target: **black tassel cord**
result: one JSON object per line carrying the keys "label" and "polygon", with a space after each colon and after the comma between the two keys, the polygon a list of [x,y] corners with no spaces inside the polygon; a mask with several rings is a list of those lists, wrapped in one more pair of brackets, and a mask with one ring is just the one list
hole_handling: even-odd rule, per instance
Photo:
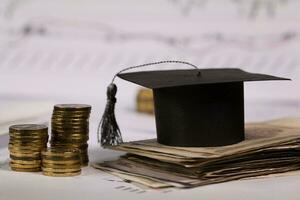
{"label": "black tassel cord", "polygon": [[196,69],[200,69],[198,67],[190,63],[182,61],[178,61],[168,60],[166,61],[162,61],[143,64],[135,66],[128,67],[124,69],[123,69],[116,74],[114,76],[111,83],[107,88],[107,102],[104,113],[98,127],[97,136],[98,134],[98,142],[102,144],[101,145],[105,147],[106,146],[117,145],[123,143],[122,136],[118,125],[116,120],[115,113],[116,96],[117,90],[117,86],[113,83],[116,77],[121,73],[132,69],[139,68],[147,66],[168,63],[176,63],[183,64],[191,66]]}

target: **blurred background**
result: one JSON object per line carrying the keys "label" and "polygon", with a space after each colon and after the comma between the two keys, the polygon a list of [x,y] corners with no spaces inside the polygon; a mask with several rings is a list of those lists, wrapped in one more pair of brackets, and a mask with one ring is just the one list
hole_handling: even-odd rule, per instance
{"label": "blurred background", "polygon": [[[300,62],[299,58],[300,42],[300,15],[299,11],[300,1],[292,0],[116,0],[0,0],[0,134],[7,134],[9,124],[24,122],[49,122],[54,103],[87,103],[93,106],[91,121],[90,142],[96,144],[96,128],[102,114],[106,101],[106,88],[115,73],[121,69],[129,66],[162,60],[183,60],[193,63],[201,68],[240,68],[250,72],[265,73],[289,78],[293,81],[271,82],[254,82],[245,84],[246,121],[257,121],[285,117],[300,116]],[[136,97],[139,87],[133,84],[117,79],[118,88],[116,114],[125,140],[155,137],[155,124],[153,116],[136,112]],[[179,65],[161,65],[154,67],[150,67],[146,70],[161,69],[184,68]],[[0,143],[7,143],[7,137],[1,136]]]}

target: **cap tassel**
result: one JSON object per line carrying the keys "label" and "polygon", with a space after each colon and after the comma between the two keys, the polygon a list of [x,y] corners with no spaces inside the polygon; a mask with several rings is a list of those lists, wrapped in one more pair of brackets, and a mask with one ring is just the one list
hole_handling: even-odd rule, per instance
{"label": "cap tassel", "polygon": [[[98,142],[102,142],[101,143],[102,146],[106,146],[117,145],[123,142],[120,130],[115,117],[115,108],[116,98],[115,98],[117,90],[117,86],[113,83],[111,83],[107,88],[107,102],[104,113],[98,127]],[[100,137],[100,133],[101,135],[101,140]]]}

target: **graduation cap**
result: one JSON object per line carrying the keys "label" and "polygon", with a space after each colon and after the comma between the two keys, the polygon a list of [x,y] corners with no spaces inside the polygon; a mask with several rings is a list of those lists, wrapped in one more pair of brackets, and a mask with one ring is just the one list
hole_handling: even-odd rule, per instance
{"label": "graduation cap", "polygon": [[[291,80],[284,78],[261,74],[244,72],[242,69],[226,68],[198,69],[195,65],[181,61],[163,61],[158,62],[145,64],[124,69],[114,76],[113,81],[117,76],[123,79],[148,88],[153,89],[157,139],[158,143],[171,146],[192,147],[204,147],[230,145],[244,140],[244,81]],[[114,115],[115,96],[117,89],[116,84],[112,83],[108,86],[107,95],[107,105],[98,129],[98,138],[102,145],[116,145],[123,142],[119,128]],[[179,63],[189,65],[196,69],[180,70],[143,71],[139,72],[122,73],[127,70],[162,63]]]}

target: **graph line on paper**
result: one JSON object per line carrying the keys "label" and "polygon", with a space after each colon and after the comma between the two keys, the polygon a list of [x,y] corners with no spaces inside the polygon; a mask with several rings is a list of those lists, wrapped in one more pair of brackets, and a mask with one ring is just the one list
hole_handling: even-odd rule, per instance
{"label": "graph line on paper", "polygon": [[[219,32],[210,32],[195,34],[191,33],[183,35],[168,35],[156,32],[138,31],[122,31],[108,24],[100,22],[89,22],[89,23],[77,21],[75,24],[70,21],[51,18],[41,21],[37,21],[29,22],[18,29],[10,30],[10,29],[2,31],[1,35],[7,35],[13,33],[16,35],[16,39],[7,41],[7,43],[11,43],[21,41],[35,36],[44,37],[53,37],[67,39],[79,39],[86,40],[91,42],[89,38],[93,38],[92,42],[117,43],[149,42],[170,47],[176,49],[183,49],[198,54],[204,52],[217,50],[221,48],[235,48],[246,51],[269,50],[273,50],[291,44],[299,39],[300,33],[296,30],[288,30],[281,32],[277,32],[270,34],[231,34]],[[1,42],[0,48],[5,45],[5,42]],[[66,33],[63,31],[67,29],[70,30]]]}
{"label": "graph line on paper", "polygon": [[[171,3],[179,9],[183,16],[188,16],[195,12],[201,12],[208,9],[208,5],[214,3],[223,3],[229,5],[231,4],[236,9],[228,12],[234,12],[241,16],[245,16],[249,19],[256,19],[259,15],[263,15],[268,17],[273,18],[278,15],[279,15],[280,11],[290,5],[293,0],[223,0],[222,2],[218,0],[209,0],[211,1],[203,0],[169,0],[170,4]],[[228,9],[231,10],[230,6]]]}

